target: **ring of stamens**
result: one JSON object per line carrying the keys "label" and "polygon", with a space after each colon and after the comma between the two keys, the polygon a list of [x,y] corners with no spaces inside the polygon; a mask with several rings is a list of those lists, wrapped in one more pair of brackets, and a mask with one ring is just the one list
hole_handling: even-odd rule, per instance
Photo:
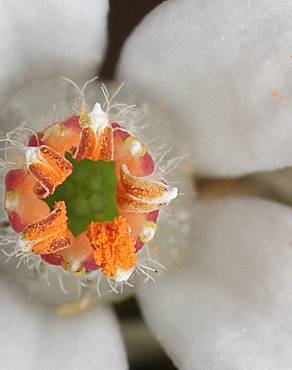
{"label": "ring of stamens", "polygon": [[[39,255],[47,263],[60,266],[78,275],[100,269],[105,276],[121,281],[124,276],[129,277],[136,264],[138,251],[154,237],[159,210],[177,196],[177,190],[160,181],[154,180],[150,177],[154,170],[154,161],[145,144],[117,123],[111,123],[108,116],[97,103],[90,113],[82,106],[79,116],[73,116],[63,122],[59,122],[38,133],[37,139],[33,136],[24,151],[24,169],[14,169],[6,175],[6,208],[12,228],[18,233],[18,240],[21,250]],[[116,201],[117,215],[111,220],[93,220],[88,224],[86,229],[73,235],[68,224],[67,206],[63,199],[58,199],[51,210],[45,201],[55,194],[74,172],[74,167],[66,153],[76,161],[111,162],[115,164],[115,173],[118,184],[116,188]],[[33,211],[38,207],[39,213]]]}

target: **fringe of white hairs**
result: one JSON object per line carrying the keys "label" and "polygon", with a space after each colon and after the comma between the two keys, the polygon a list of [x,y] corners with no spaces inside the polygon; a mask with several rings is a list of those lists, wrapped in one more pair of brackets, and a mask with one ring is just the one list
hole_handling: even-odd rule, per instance
{"label": "fringe of white hairs", "polygon": [[[1,227],[4,223],[9,224],[4,218],[0,224],[1,230],[0,243],[3,247],[2,252],[6,257],[5,262],[9,261],[13,258],[17,258],[16,269],[23,265],[29,270],[37,272],[41,280],[50,286],[50,274],[57,274],[60,288],[65,294],[69,294],[63,281],[69,277],[76,282],[79,296],[81,296],[83,288],[90,289],[95,287],[98,297],[102,296],[100,287],[103,281],[106,281],[108,287],[107,291],[119,294],[123,293],[124,286],[135,287],[131,282],[135,275],[144,277],[144,284],[150,281],[155,282],[155,275],[166,267],[151,257],[150,248],[147,244],[137,253],[138,261],[131,276],[128,281],[118,282],[108,277],[104,276],[100,270],[94,271],[80,277],[75,276],[70,272],[65,271],[62,267],[50,265],[43,261],[40,257],[29,252],[23,252],[20,248],[17,234],[7,226],[6,228]],[[38,141],[37,132],[32,128],[27,126],[27,122],[23,122],[20,126],[11,131],[6,134],[6,138],[0,140],[3,145],[0,149],[4,154],[3,158],[0,158],[0,175],[1,179],[0,194],[0,200],[4,205],[4,178],[7,172],[12,168],[24,167],[23,159],[20,154],[25,150],[28,141],[31,136],[35,136]],[[140,124],[146,114],[145,110],[137,109],[136,105],[129,105],[125,103],[113,103],[125,84],[121,83],[111,96],[105,84],[100,86],[104,99],[102,108],[108,115],[111,122],[117,122],[123,126],[130,134],[136,134],[149,126]],[[179,166],[186,156],[181,156],[169,159],[172,149],[163,144],[159,143],[159,138],[155,138],[148,143],[151,153],[156,160],[155,172],[151,175],[156,177],[163,181],[167,181],[167,176]],[[81,104],[88,109],[85,94],[87,86],[98,79],[96,77],[88,81],[80,88],[71,80],[65,77],[61,77],[75,88],[78,94],[74,101],[72,108],[73,114],[79,114]],[[163,219],[167,219],[167,224],[171,227],[177,226],[183,220],[173,212],[169,213],[163,208],[160,212],[159,222],[163,224]],[[10,151],[17,150],[19,157],[15,156],[15,152],[11,155]]]}

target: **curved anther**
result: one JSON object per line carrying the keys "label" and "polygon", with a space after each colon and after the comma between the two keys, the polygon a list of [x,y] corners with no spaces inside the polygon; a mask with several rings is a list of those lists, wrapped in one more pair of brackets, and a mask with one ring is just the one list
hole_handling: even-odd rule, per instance
{"label": "curved anther", "polygon": [[38,181],[34,190],[36,194],[41,198],[45,198],[50,195],[53,194],[57,186],[63,183],[73,170],[72,164],[61,155],[56,152],[50,148],[43,145],[39,147],[31,147],[27,148],[26,153],[26,165],[27,169],[34,177]]}
{"label": "curved anther", "polygon": [[117,188],[117,204],[120,210],[135,212],[147,212],[156,210],[167,204],[177,196],[177,188],[168,185],[162,182],[155,181],[148,179],[134,176],[130,174],[126,165],[120,167],[120,182]]}
{"label": "curved anther", "polygon": [[31,251],[36,254],[45,254],[54,253],[67,247],[70,245],[70,241],[67,235],[67,218],[65,202],[61,201],[56,203],[54,209],[49,215],[40,221],[27,226],[22,233],[19,239],[20,248],[24,251]]}
{"label": "curved anther", "polygon": [[73,156],[77,160],[87,159],[96,160],[112,161],[114,156],[113,131],[106,113],[102,111],[100,104],[96,103],[92,111],[88,114],[84,108],[81,109],[79,123],[81,127],[80,141],[78,147],[73,147],[71,151]]}

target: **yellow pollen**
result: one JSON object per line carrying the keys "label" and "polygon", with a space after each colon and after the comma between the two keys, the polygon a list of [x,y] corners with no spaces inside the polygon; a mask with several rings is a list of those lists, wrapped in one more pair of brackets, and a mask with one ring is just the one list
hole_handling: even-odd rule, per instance
{"label": "yellow pollen", "polygon": [[91,121],[90,117],[84,106],[82,106],[80,110],[80,116],[79,121],[80,127],[88,127],[90,125]]}
{"label": "yellow pollen", "polygon": [[84,268],[83,267],[80,271],[74,272],[74,275],[77,277],[81,277],[85,275],[86,273],[86,269]]}
{"label": "yellow pollen", "polygon": [[69,317],[81,314],[95,307],[96,303],[96,296],[95,296],[89,295],[91,296],[86,296],[82,298],[78,301],[73,301],[75,302],[68,303],[61,305],[58,307],[56,312],[58,316],[65,317]]}
{"label": "yellow pollen", "polygon": [[57,137],[64,137],[65,133],[65,130],[63,126],[59,123],[58,123],[54,125],[49,127],[44,131],[44,136],[43,134],[42,140],[45,141],[52,136]]}

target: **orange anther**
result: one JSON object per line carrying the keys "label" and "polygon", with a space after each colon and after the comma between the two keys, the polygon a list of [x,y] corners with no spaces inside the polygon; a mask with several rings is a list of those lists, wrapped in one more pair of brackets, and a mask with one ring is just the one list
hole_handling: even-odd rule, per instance
{"label": "orange anther", "polygon": [[64,181],[72,172],[73,168],[72,169],[72,164],[62,156],[50,148],[42,145],[40,149],[42,157],[52,168],[54,168],[59,175],[60,181]]}
{"label": "orange anther", "polygon": [[94,151],[96,147],[97,139],[95,134],[91,128],[86,127],[81,130],[79,146],[72,149],[72,154],[75,160],[82,160],[86,158],[91,155]]}
{"label": "orange anther", "polygon": [[99,160],[109,161],[113,160],[114,147],[113,144],[113,132],[111,126],[107,126],[96,133],[92,128],[88,127],[83,128],[81,132],[79,145],[73,152],[73,157],[77,160],[88,159],[96,161]]}
{"label": "orange anther", "polygon": [[120,182],[117,188],[117,205],[119,209],[132,212],[147,212],[157,210],[161,207],[168,204],[173,199],[177,196],[177,189],[173,188],[162,182],[155,181],[148,179],[132,176],[129,172],[126,165],[120,167]]}
{"label": "orange anther", "polygon": [[42,146],[36,149],[38,152],[38,157],[36,158],[32,157],[27,166],[28,170],[34,177],[37,181],[37,184],[35,188],[35,192],[40,198],[45,198],[49,195],[53,194],[57,186],[63,183],[73,170],[72,164],[68,161],[62,156],[50,148]]}
{"label": "orange anther", "polygon": [[138,199],[134,198],[130,196],[126,193],[124,191],[118,183],[116,197],[116,202],[117,206],[120,211],[133,212],[143,213],[148,212],[154,211],[160,209],[163,205],[167,204],[162,202],[160,203],[152,203],[144,202]]}
{"label": "orange anther", "polygon": [[54,209],[49,215],[40,221],[33,224],[28,225],[23,232],[22,236],[23,240],[27,242],[32,245],[32,251],[37,254],[45,254],[52,253],[65,248],[69,246],[70,242],[67,236],[67,220],[66,207],[65,202],[61,201],[56,203]]}
{"label": "orange anther", "polygon": [[113,159],[114,153],[113,134],[113,130],[111,126],[106,126],[99,134],[97,147],[98,157],[101,160],[108,161],[112,161]]}
{"label": "orange anther", "polygon": [[100,160],[109,161],[113,160],[114,154],[113,133],[113,129],[109,123],[107,114],[103,111],[98,103],[93,108],[92,112],[88,113],[84,107],[81,107],[79,123],[81,129],[80,140],[78,145],[72,148],[72,154],[75,159],[80,160],[87,158],[95,161]]}
{"label": "orange anther", "polygon": [[94,255],[97,265],[101,266],[103,273],[108,276],[112,277],[116,275],[118,268],[126,271],[130,270],[136,263],[135,246],[135,241],[131,238],[125,217],[119,216],[112,221],[108,222],[94,222],[89,225],[87,235],[94,250]]}
{"label": "orange anther", "polygon": [[54,235],[33,244],[32,248],[32,252],[36,254],[42,255],[43,254],[51,254],[66,248],[69,247],[70,243],[69,239],[65,237],[56,235]]}
{"label": "orange anther", "polygon": [[139,177],[132,176],[128,171],[127,166],[123,165],[120,170],[120,182],[126,193],[135,197],[142,198],[146,200],[149,200],[161,197],[170,191],[170,187],[164,183],[150,180]]}

